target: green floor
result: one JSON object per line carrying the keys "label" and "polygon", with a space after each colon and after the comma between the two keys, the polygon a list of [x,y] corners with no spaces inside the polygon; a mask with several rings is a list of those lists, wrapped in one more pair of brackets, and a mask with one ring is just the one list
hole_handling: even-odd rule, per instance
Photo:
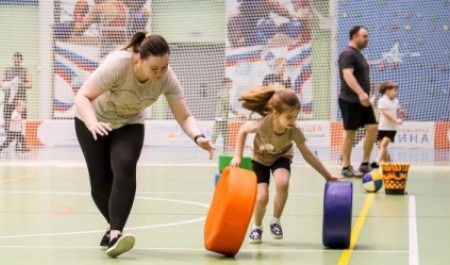
{"label": "green floor", "polygon": [[359,180],[354,180],[353,219],[353,237],[357,240],[353,250],[325,250],[322,245],[322,204],[323,180],[308,167],[294,167],[289,197],[282,221],[285,237],[282,241],[271,240],[268,230],[272,201],[265,220],[264,242],[260,245],[250,245],[246,238],[240,251],[234,259],[225,258],[205,250],[203,246],[203,229],[204,221],[214,189],[214,174],[216,170],[213,166],[196,167],[186,166],[139,166],[138,171],[138,194],[126,231],[136,236],[136,247],[115,260],[111,259],[97,246],[106,225],[90,199],[86,168],[82,167],[15,167],[3,166],[0,170],[0,255],[3,264],[219,264],[397,264],[448,264],[450,239],[450,171],[446,168],[411,168],[406,196],[387,196],[383,190],[374,195],[369,195],[363,190]]}

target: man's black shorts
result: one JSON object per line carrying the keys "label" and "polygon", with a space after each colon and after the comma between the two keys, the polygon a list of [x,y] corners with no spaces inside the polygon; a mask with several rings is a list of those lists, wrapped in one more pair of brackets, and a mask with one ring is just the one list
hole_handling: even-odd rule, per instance
{"label": "man's black shorts", "polygon": [[356,130],[359,128],[369,124],[377,124],[374,112],[372,106],[366,107],[362,105],[358,102],[352,102],[346,101],[340,98],[339,99],[339,106],[342,114],[344,127],[345,130]]}

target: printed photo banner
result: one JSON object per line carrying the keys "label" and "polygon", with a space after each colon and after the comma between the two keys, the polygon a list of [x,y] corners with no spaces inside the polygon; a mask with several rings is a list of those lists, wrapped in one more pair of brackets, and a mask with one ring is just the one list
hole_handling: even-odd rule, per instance
{"label": "printed photo banner", "polygon": [[[150,14],[151,0],[115,0],[99,2],[91,0],[63,0],[55,2],[55,9],[60,11],[55,13],[54,22],[54,34],[55,38],[54,51],[54,79],[53,118],[72,118],[75,114],[73,103],[74,96],[88,76],[108,53],[124,45],[136,30],[143,29],[150,31]],[[85,17],[96,18],[92,21],[101,21],[87,24]]]}
{"label": "printed photo banner", "polygon": [[293,1],[289,0],[277,1],[248,1],[226,1],[227,23],[226,74],[233,82],[232,104],[237,108],[239,107],[238,98],[240,94],[250,89],[264,85],[269,85],[278,89],[293,89],[298,96],[302,104],[302,111],[300,115],[303,118],[313,118],[312,63],[312,45],[311,41],[313,16],[309,1],[299,0]]}

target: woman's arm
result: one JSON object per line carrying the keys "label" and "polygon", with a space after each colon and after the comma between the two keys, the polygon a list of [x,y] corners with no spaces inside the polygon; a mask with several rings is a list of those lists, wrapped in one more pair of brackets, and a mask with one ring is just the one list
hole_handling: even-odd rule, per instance
{"label": "woman's arm", "polygon": [[169,106],[173,115],[175,119],[189,138],[193,139],[197,135],[201,134],[201,131],[199,127],[195,118],[193,117],[191,112],[188,107],[185,99],[181,99],[179,100],[172,100],[168,101]]}
{"label": "woman's arm", "polygon": [[[172,100],[168,101],[169,106],[173,115],[175,119],[188,137],[194,140],[195,137],[202,134],[196,120],[189,109],[186,103],[186,99],[181,99],[177,100]],[[210,140],[203,136],[196,139],[196,144],[198,144],[201,148],[210,152],[210,156],[211,160],[215,149]]]}
{"label": "woman's arm", "polygon": [[75,97],[75,105],[78,113],[80,117],[83,121],[88,129],[92,132],[94,139],[96,139],[96,133],[102,136],[108,134],[108,132],[112,130],[110,124],[104,123],[99,123],[94,109],[91,103],[93,100],[103,93],[102,89],[92,81],[88,79],[83,85],[77,93]]}

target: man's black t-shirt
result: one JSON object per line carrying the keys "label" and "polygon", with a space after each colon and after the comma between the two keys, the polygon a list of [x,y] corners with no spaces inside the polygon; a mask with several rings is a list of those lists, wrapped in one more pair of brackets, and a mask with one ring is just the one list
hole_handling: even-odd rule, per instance
{"label": "man's black t-shirt", "polygon": [[365,92],[370,96],[370,85],[369,66],[364,56],[356,49],[352,47],[348,47],[340,54],[338,62],[339,66],[339,72],[341,83],[341,88],[339,97],[345,101],[354,102],[359,102],[358,95],[348,86],[343,77],[343,70],[349,68],[354,69],[353,74],[358,83]]}

